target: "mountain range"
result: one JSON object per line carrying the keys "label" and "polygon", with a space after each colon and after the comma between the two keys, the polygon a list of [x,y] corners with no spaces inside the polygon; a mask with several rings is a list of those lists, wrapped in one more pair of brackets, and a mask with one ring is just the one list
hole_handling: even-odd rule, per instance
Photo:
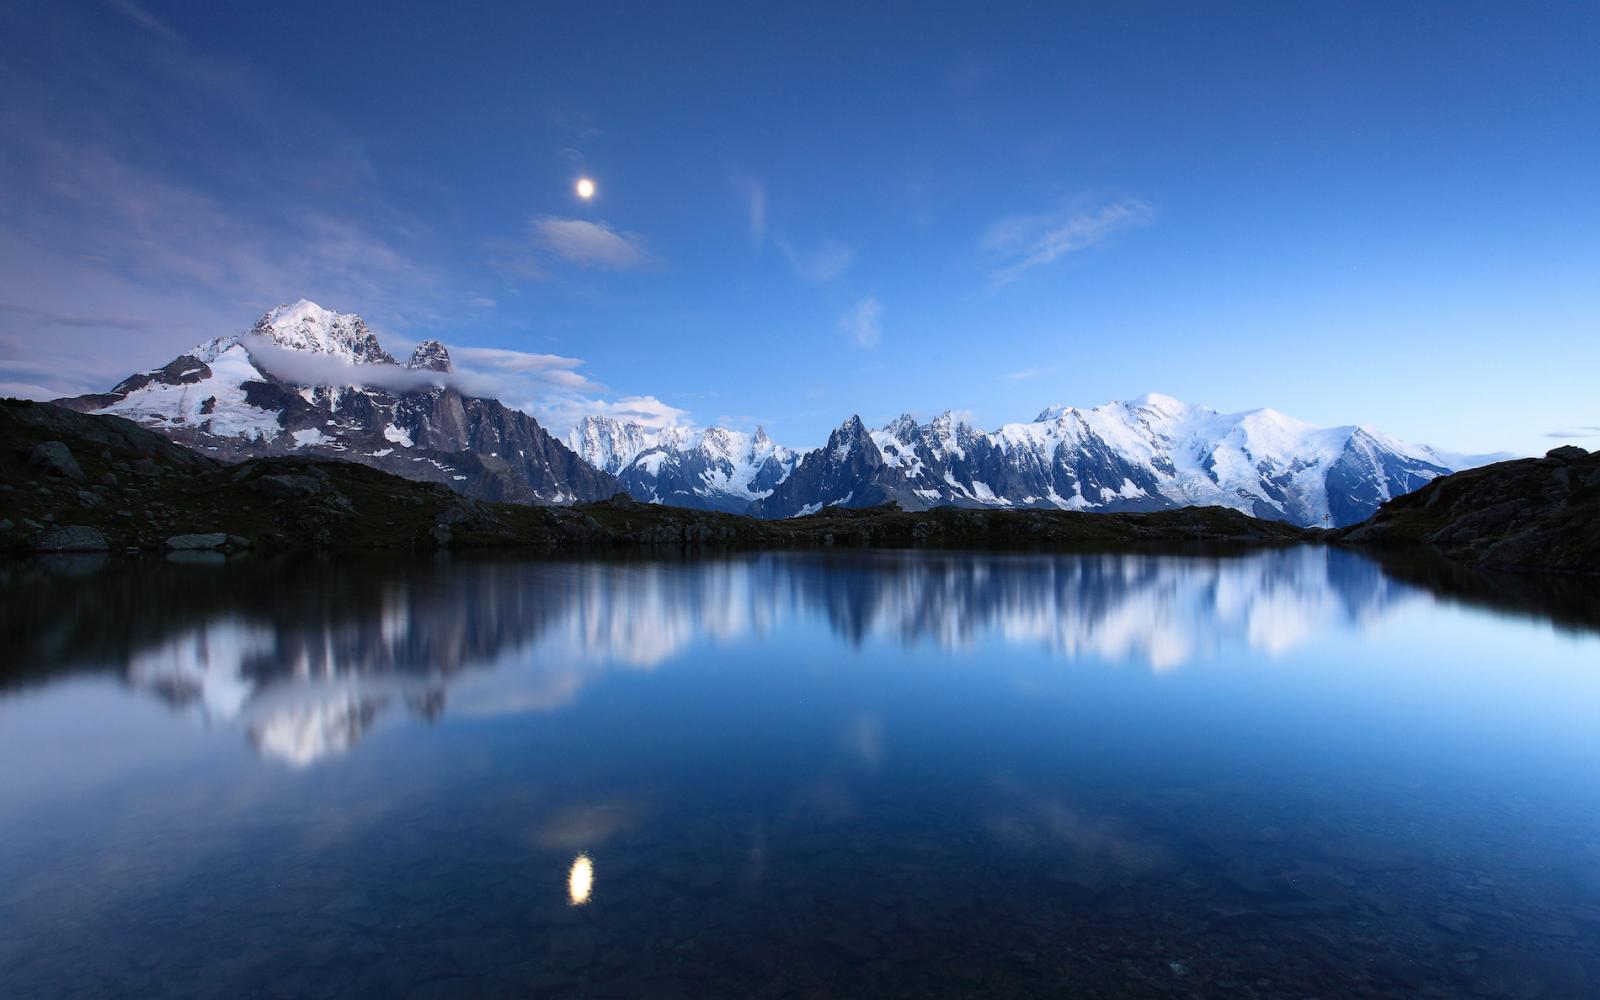
{"label": "mountain range", "polygon": [[569,435],[569,443],[590,463],[615,475],[635,498],[735,511],[771,518],[807,515],[831,506],[865,507],[892,501],[911,511],[938,506],[1140,511],[1213,504],[1304,526],[1342,526],[1361,522],[1389,498],[1413,491],[1440,475],[1490,460],[1443,454],[1360,426],[1320,428],[1269,409],[1227,415],[1154,393],[1088,409],[1053,405],[1030,421],[984,432],[947,412],[923,424],[908,413],[873,431],[854,415],[833,431],[824,447],[802,453],[770,445],[762,431],[749,440],[717,427],[696,434],[675,428],[650,430],[604,417],[588,417]]}
{"label": "mountain range", "polygon": [[160,368],[132,375],[109,392],[56,401],[79,411],[124,416],[226,461],[273,454],[314,454],[356,461],[411,478],[439,482],[475,498],[549,504],[599,499],[621,492],[643,501],[775,519],[894,502],[911,511],[937,506],[1134,512],[1213,504],[1304,526],[1340,527],[1364,521],[1387,499],[1414,491],[1440,475],[1493,460],[1496,456],[1458,456],[1399,441],[1364,426],[1317,427],[1267,408],[1229,415],[1155,393],[1091,408],[1052,405],[1032,420],[984,431],[947,412],[925,423],[907,413],[872,431],[855,415],[836,427],[823,447],[804,452],[778,445],[761,429],[650,427],[601,415],[585,416],[561,442],[525,413],[459,389],[445,345],[424,340],[403,364],[386,351],[358,315],[337,313],[303,300],[266,312],[246,334],[208,340]]}

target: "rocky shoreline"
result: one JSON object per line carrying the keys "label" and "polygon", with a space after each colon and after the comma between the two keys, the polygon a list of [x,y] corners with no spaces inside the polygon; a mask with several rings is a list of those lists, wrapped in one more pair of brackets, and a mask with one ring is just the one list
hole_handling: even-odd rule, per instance
{"label": "rocky shoreline", "polygon": [[1440,477],[1417,491],[1392,499],[1364,523],[1330,533],[1331,542],[1392,550],[1424,549],[1452,562],[1480,569],[1588,574],[1600,573],[1600,455],[1572,445],[1550,450],[1545,457],[1502,462]]}
{"label": "rocky shoreline", "polygon": [[1331,533],[1252,517],[1224,507],[1202,507],[1147,513],[1096,513],[942,507],[913,513],[891,505],[861,509],[830,508],[807,517],[773,520],[641,503],[626,497],[562,507],[478,501],[434,483],[412,481],[362,465],[319,458],[271,457],[224,465],[121,418],[82,414],[48,404],[0,401],[0,550],[13,554],[86,552],[147,553],[204,551],[522,549],[540,553],[688,549],[912,548],[1046,550],[1143,546],[1251,546],[1327,542],[1392,549],[1428,548],[1454,561],[1492,568],[1594,572],[1600,567],[1600,457],[1575,448],[1558,449],[1545,459],[1509,462],[1448,476],[1385,505],[1374,519]]}

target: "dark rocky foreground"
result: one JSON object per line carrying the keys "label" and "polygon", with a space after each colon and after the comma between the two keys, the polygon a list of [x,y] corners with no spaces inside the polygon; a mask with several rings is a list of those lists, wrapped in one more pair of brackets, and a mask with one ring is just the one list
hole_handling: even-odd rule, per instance
{"label": "dark rocky foreground", "polygon": [[1359,525],[1333,532],[1329,538],[1337,542],[1393,549],[1429,549],[1454,562],[1485,569],[1600,574],[1600,455],[1572,445],[1551,450],[1544,458],[1509,461],[1455,473],[1384,504],[1373,517]]}
{"label": "dark rocky foreground", "polygon": [[270,457],[229,465],[198,454],[121,418],[86,415],[46,404],[6,401],[0,404],[0,546],[11,552],[172,551],[254,549],[431,549],[441,547],[524,547],[548,551],[641,547],[912,547],[1037,548],[1144,543],[1282,544],[1314,540],[1320,533],[1215,507],[1137,514],[941,509],[912,513],[890,506],[867,509],[832,508],[815,516],[779,521],[645,504],[622,497],[569,507],[542,507],[471,500],[437,484],[416,482],[361,465],[314,458]]}
{"label": "dark rocky foreground", "polygon": [[1447,476],[1387,503],[1367,523],[1329,533],[1261,519],[1216,506],[1134,514],[941,507],[912,513],[891,503],[861,510],[832,507],[808,517],[774,520],[642,503],[623,497],[560,508],[474,500],[438,484],[408,480],[367,466],[316,457],[271,457],[224,465],[121,418],[83,414],[47,404],[7,400],[0,407],[0,546],[10,552],[172,551],[326,549],[525,548],[549,552],[650,548],[893,548],[1056,549],[1073,547],[1192,544],[1254,545],[1328,541],[1398,553],[1420,553],[1479,568],[1600,573],[1600,456],[1569,446],[1542,458],[1505,462]]}

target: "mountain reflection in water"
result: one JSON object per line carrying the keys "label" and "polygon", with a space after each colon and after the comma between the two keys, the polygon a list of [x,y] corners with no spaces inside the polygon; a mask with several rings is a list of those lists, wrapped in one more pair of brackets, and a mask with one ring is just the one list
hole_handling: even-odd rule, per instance
{"label": "mountain reflection in water", "polygon": [[1600,641],[1593,581],[1478,576],[1435,563],[1378,563],[1343,550],[1306,547],[1228,555],[881,553],[755,554],[701,561],[516,561],[498,558],[43,560],[0,568],[0,995],[10,997],[833,996],[1580,997],[1600,987]]}
{"label": "mountain reflection in water", "polygon": [[[1272,655],[1336,631],[1363,627],[1425,592],[1390,579],[1374,562],[1342,551],[1302,546],[1221,558],[1116,554],[1046,556],[886,553],[824,556],[771,554],[702,562],[583,562],[424,561],[352,566],[310,562],[239,561],[11,582],[19,603],[36,605],[7,623],[32,670],[74,665],[106,667],[205,724],[237,726],[263,754],[300,766],[348,749],[384,714],[400,710],[428,721],[447,711],[481,713],[545,712],[570,704],[593,678],[612,670],[650,670],[697,644],[760,636],[783,624],[817,620],[848,643],[886,642],[960,650],[990,641],[1041,648],[1064,661],[1123,662],[1165,672],[1240,645]],[[61,622],[60,606],[72,605],[72,621],[40,634],[28,632],[30,621]]]}

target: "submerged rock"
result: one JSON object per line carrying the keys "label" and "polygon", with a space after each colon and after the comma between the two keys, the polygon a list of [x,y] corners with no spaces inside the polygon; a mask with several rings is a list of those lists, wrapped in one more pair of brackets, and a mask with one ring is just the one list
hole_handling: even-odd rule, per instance
{"label": "submerged rock", "polygon": [[165,544],[166,549],[174,551],[189,551],[221,549],[229,545],[229,536],[222,532],[186,534],[172,536],[166,539]]}

